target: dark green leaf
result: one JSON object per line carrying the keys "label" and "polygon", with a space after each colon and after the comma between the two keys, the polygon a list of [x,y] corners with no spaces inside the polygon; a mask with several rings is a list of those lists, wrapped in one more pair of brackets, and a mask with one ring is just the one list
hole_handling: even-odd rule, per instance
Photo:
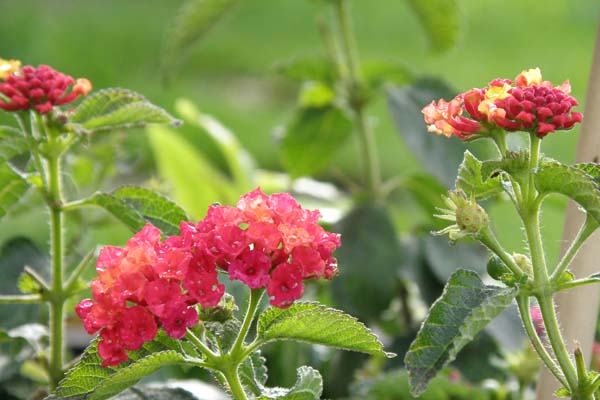
{"label": "dark green leaf", "polygon": [[405,362],[409,371],[413,396],[420,395],[426,388],[428,383],[438,372],[442,368],[454,359],[459,351],[468,343],[495,317],[511,303],[516,295],[517,290],[513,288],[504,288],[484,285],[476,273],[464,270],[459,270],[451,276],[442,295],[432,306],[417,336],[405,357]]}
{"label": "dark green leaf", "polygon": [[176,125],[180,123],[161,108],[154,105],[141,95],[129,90],[117,88],[111,88],[98,91],[88,97],[75,109],[70,117],[71,126],[77,131],[90,132],[141,127],[151,124],[167,124]]}
{"label": "dark green leaf", "polygon": [[336,253],[339,262],[340,276],[332,282],[332,294],[336,304],[365,321],[375,320],[382,311],[386,309],[394,296],[398,271],[403,259],[403,251],[401,247],[391,218],[386,209],[375,205],[365,204],[353,210],[334,227],[333,231],[341,233],[344,243]]}
{"label": "dark green leaf", "polygon": [[455,182],[457,166],[461,163],[465,146],[463,142],[454,136],[450,138],[441,137],[427,131],[421,109],[433,100],[437,100],[441,98],[450,99],[454,97],[454,90],[441,81],[434,79],[426,79],[409,86],[390,89],[388,93],[388,105],[398,130],[403,137],[408,148],[417,160],[421,162],[425,169],[437,178],[447,187],[451,187]]}
{"label": "dark green leaf", "polygon": [[437,52],[441,52],[453,47],[457,40],[459,31],[459,8],[454,0],[429,0],[425,1],[419,0],[408,0],[410,6],[416,14],[426,32],[433,50]]}
{"label": "dark green leaf", "polygon": [[297,379],[295,384],[289,389],[281,388],[265,388],[259,400],[317,400],[321,398],[323,385],[322,378],[319,371],[307,366],[302,366],[297,369]]}
{"label": "dark green leaf", "polygon": [[505,158],[501,160],[497,160],[483,161],[481,167],[481,175],[483,182],[487,182],[489,180],[495,180],[495,176],[500,172],[505,172],[512,176],[520,185],[523,185],[526,179],[529,168],[529,156],[527,151],[520,151],[518,152],[511,152],[507,153]]}
{"label": "dark green leaf", "polygon": [[458,174],[455,185],[457,189],[463,190],[469,197],[472,196],[479,200],[485,199],[502,192],[502,188],[498,177],[493,178],[489,178],[489,175],[484,177],[482,175],[482,162],[475,157],[472,153],[467,150],[464,154],[464,158],[459,167]]}
{"label": "dark green leaf", "polygon": [[10,209],[23,198],[30,186],[28,182],[21,175],[14,171],[8,163],[0,161],[0,218],[7,214]]}
{"label": "dark green leaf", "polygon": [[161,230],[167,236],[175,235],[179,233],[181,221],[186,221],[190,219],[182,208],[181,208],[169,199],[162,195],[153,191],[144,188],[133,186],[124,186],[115,190],[112,194],[115,198],[120,200],[136,211],[142,216],[144,220],[151,223]]}
{"label": "dark green leaf", "polygon": [[487,252],[485,248],[478,243],[466,242],[453,245],[446,238],[438,236],[426,236],[424,239],[424,250],[425,258],[431,270],[443,285],[455,271],[461,268],[466,268],[474,270],[480,273],[484,273],[487,260]]}
{"label": "dark green leaf", "polygon": [[349,118],[340,108],[333,106],[322,108],[303,108],[298,111],[286,129],[282,144],[282,152],[283,162],[287,170],[295,177],[306,175],[312,175],[326,166],[342,143],[351,135],[353,124]]}
{"label": "dark green leaf", "polygon": [[[402,179],[400,187],[409,191],[410,193],[415,199],[418,205],[424,209],[425,213],[429,216],[438,213],[438,208],[442,208],[445,206],[441,195],[447,194],[447,188],[440,184],[439,180],[429,174],[423,173],[417,173],[406,176]],[[447,225],[446,221],[435,220],[441,225],[436,230],[441,229]]]}
{"label": "dark green leaf", "polygon": [[318,303],[306,302],[299,302],[286,309],[270,307],[258,318],[258,338],[265,341],[280,340],[292,340],[317,344],[353,351],[376,355],[395,356],[394,354],[384,352],[382,344],[375,335],[363,324],[353,317],[335,309],[329,308]]}
{"label": "dark green leaf", "polygon": [[166,34],[161,60],[162,60],[162,74],[165,79],[169,79],[173,74],[189,47],[202,38],[239,0],[187,0],[182,5],[177,15],[173,20]]}
{"label": "dark green leaf", "polygon": [[559,193],[568,197],[576,202],[598,223],[600,223],[600,192],[598,186],[592,177],[588,174],[580,169],[555,162],[550,162],[543,165],[535,172],[534,179],[535,185],[539,192],[544,194],[555,193]]}
{"label": "dark green leaf", "polygon": [[145,343],[141,349],[128,353],[130,359],[116,367],[101,367],[102,361],[97,351],[98,339],[94,340],[84,353],[79,361],[67,373],[54,393],[55,399],[105,399],[135,384],[139,379],[152,373],[165,365],[186,363],[189,359],[178,351],[182,350],[178,341],[169,337],[160,330],[158,335],[153,341]]}

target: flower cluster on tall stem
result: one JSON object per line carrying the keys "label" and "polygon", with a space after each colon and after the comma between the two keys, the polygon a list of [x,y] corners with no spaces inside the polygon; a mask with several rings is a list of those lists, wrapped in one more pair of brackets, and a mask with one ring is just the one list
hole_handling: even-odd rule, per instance
{"label": "flower cluster on tall stem", "polygon": [[149,223],[129,241],[124,248],[109,246],[102,249],[97,264],[98,277],[94,279],[91,285],[94,300],[85,299],[75,308],[89,334],[100,332],[101,339],[98,348],[104,366],[117,365],[128,358],[126,351],[140,348],[145,342],[153,339],[161,326],[169,336],[179,339],[185,336],[187,328],[198,323],[197,303],[206,308],[216,306],[223,295],[225,287],[218,279],[218,271],[227,272],[230,280],[239,280],[252,289],[265,288],[273,306],[287,308],[303,295],[304,280],[321,278],[330,279],[337,274],[337,263],[332,252],[341,245],[339,235],[327,232],[317,224],[320,215],[318,211],[305,210],[287,192],[268,196],[258,189],[241,197],[236,207],[214,205],[209,208],[206,218],[196,223],[182,221],[180,234],[161,241],[160,231]]}

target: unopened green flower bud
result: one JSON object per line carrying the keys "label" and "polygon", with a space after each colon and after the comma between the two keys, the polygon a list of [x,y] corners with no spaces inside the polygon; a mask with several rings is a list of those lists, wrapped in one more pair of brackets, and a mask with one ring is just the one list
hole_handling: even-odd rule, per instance
{"label": "unopened green flower bud", "polygon": [[533,275],[533,270],[531,261],[529,257],[523,254],[517,253],[513,253],[513,255],[512,256],[515,262],[521,269],[523,271],[528,275],[531,276]]}
{"label": "unopened green flower bud", "polygon": [[444,197],[444,201],[448,208],[438,210],[442,213],[435,216],[455,223],[444,229],[433,233],[439,235],[448,234],[450,239],[454,241],[466,236],[476,236],[489,225],[489,219],[484,209],[472,198],[467,198],[466,194],[462,191],[451,191],[447,197]]}
{"label": "unopened green flower bud", "polygon": [[456,221],[459,228],[464,231],[470,234],[477,234],[487,227],[489,223],[489,219],[484,209],[475,202],[469,202],[456,209]]}

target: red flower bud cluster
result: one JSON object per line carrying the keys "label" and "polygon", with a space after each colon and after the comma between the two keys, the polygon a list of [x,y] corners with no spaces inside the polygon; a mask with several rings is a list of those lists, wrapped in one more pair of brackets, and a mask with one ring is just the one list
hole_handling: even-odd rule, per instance
{"label": "red flower bud cluster", "polygon": [[42,65],[38,67],[26,66],[7,77],[5,82],[0,83],[0,108],[7,111],[14,111],[27,110],[33,107],[42,114],[50,112],[54,106],[70,103],[80,96],[86,96],[91,90],[91,83],[86,79],[79,79],[75,80],[70,76],[61,73],[46,65]]}
{"label": "red flower bud cluster", "polygon": [[224,285],[220,283],[217,276],[218,270],[227,271],[231,280],[240,280],[252,289],[265,287],[272,305],[282,308],[288,307],[303,294],[305,279],[330,278],[337,274],[337,263],[332,254],[340,244],[340,236],[327,232],[317,224],[320,212],[305,210],[287,193],[266,196],[258,189],[243,196],[236,207],[211,206],[205,218],[198,223],[182,222],[180,235],[160,241],[160,230],[148,224],[122,248],[109,246],[102,249],[97,264],[98,277],[93,280],[91,286],[94,300],[85,299],[75,308],[89,334],[94,334],[99,331],[102,339],[99,343],[98,351],[103,360],[103,366],[116,365],[128,358],[125,350],[136,350],[155,336],[160,325],[170,337],[183,338],[187,328],[198,323],[198,315],[194,305],[199,303],[203,307],[215,307],[224,293]]}
{"label": "red flower bud cluster", "polygon": [[481,136],[491,129],[498,127],[508,131],[521,131],[534,132],[539,138],[557,130],[567,130],[582,121],[582,114],[570,110],[579,103],[569,94],[571,89],[568,80],[556,88],[548,81],[542,81],[541,72],[537,68],[524,71],[516,77],[514,87],[512,81],[507,79],[495,79],[487,87],[472,89],[459,95],[448,103],[441,99],[438,103],[434,101],[422,109],[429,130],[449,137],[453,135],[463,139]]}

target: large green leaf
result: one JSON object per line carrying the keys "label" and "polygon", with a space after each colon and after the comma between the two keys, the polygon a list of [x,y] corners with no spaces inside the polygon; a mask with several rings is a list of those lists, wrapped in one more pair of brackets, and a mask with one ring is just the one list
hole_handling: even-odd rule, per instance
{"label": "large green leaf", "polygon": [[484,177],[482,175],[482,162],[475,157],[472,153],[467,150],[464,154],[464,158],[459,167],[458,174],[455,185],[457,189],[463,190],[468,196],[472,196],[479,200],[481,200],[502,192],[502,188],[498,177],[488,179],[488,176]]}
{"label": "large green leaf", "polygon": [[171,77],[187,49],[193,44],[201,39],[239,0],[187,0],[182,5],[177,15],[173,20],[170,27],[167,32],[162,54],[162,71],[164,79],[168,79]]}
{"label": "large green leaf", "polygon": [[346,350],[393,357],[394,354],[384,352],[382,344],[375,335],[363,324],[353,317],[341,311],[327,307],[318,303],[310,302],[298,302],[286,309],[271,307],[266,310],[258,319],[257,337],[261,340],[267,341],[278,340],[293,340],[329,346]]}
{"label": "large green leaf", "polygon": [[120,393],[112,398],[112,400],[201,400],[183,388],[159,387],[134,387]]}
{"label": "large green leaf", "polygon": [[179,234],[180,221],[185,221],[190,219],[184,210],[169,199],[162,195],[153,191],[141,187],[131,186],[123,186],[112,192],[112,196],[121,201],[139,213],[145,221],[150,222],[161,230],[165,235],[169,236]]}
{"label": "large green leaf", "polygon": [[135,384],[138,380],[154,372],[163,366],[171,364],[181,364],[195,361],[183,355],[180,351],[180,342],[171,338],[160,330],[158,335],[153,341],[145,343],[140,350],[129,352],[129,360],[116,367],[101,367],[102,361],[97,351],[98,339],[94,340],[84,353],[79,361],[70,369],[53,394],[53,399],[89,399],[99,400],[108,398]]}
{"label": "large green leaf", "polygon": [[90,132],[141,127],[151,124],[166,124],[179,125],[178,121],[161,108],[151,103],[144,97],[136,92],[119,88],[111,88],[98,91],[88,97],[75,109],[70,117],[71,126],[77,131]]}
{"label": "large green leaf", "polygon": [[7,162],[0,161],[0,218],[7,214],[11,207],[20,201],[28,190],[30,186],[26,179],[23,178],[19,173],[15,172]]}
{"label": "large green leaf", "polygon": [[495,180],[496,175],[500,172],[505,172],[513,177],[519,184],[523,185],[528,176],[529,164],[529,156],[527,151],[523,150],[524,151],[512,152],[508,152],[504,158],[500,160],[494,160],[482,161],[480,170],[482,178],[484,182],[491,180]]}
{"label": "large green leaf", "polygon": [[351,134],[353,127],[353,123],[345,113],[338,107],[333,105],[322,108],[300,108],[286,129],[282,144],[282,154],[284,166],[294,176],[312,175],[325,167],[334,155],[336,151]]}
{"label": "large green leaf", "polygon": [[453,137],[449,138],[441,137],[427,131],[421,109],[433,100],[437,100],[441,98],[450,99],[454,97],[455,93],[449,86],[440,80],[432,79],[425,79],[417,82],[413,85],[388,89],[388,105],[398,130],[403,137],[408,148],[416,159],[421,162],[425,170],[435,176],[447,187],[451,187],[455,182],[457,165],[462,162],[465,145],[460,139]]}
{"label": "large green leaf", "polygon": [[0,126],[0,163],[3,163],[20,154],[24,153],[28,149],[28,145],[26,140],[23,136],[15,134],[12,131],[7,133],[3,133]]}
{"label": "large green leaf", "polygon": [[598,223],[600,223],[600,190],[593,177],[581,169],[554,162],[545,163],[535,172],[534,179],[535,185],[539,192],[544,194],[555,193],[559,193],[568,197],[576,202]]}
{"label": "large green leaf", "polygon": [[575,164],[574,167],[581,170],[589,175],[593,178],[596,183],[600,183],[600,164],[596,163],[578,163],[580,164]]}
{"label": "large green leaf", "polygon": [[169,183],[172,194],[176,201],[195,218],[202,218],[205,214],[209,205],[215,202],[221,202],[227,204],[235,203],[239,197],[239,192],[228,178],[209,163],[200,152],[196,151],[191,145],[176,132],[165,127],[159,126],[153,126],[148,129],[149,138],[161,177]]}
{"label": "large green leaf", "polygon": [[290,389],[282,388],[264,388],[259,400],[317,400],[321,398],[323,387],[323,382],[319,371],[307,366],[302,366],[297,369],[297,379],[294,385]]}
{"label": "large green leaf", "polygon": [[399,268],[402,263],[404,252],[400,244],[390,216],[385,208],[370,204],[365,204],[353,210],[336,225],[333,230],[341,233],[344,243],[336,253],[339,264],[340,276],[332,282],[332,294],[336,304],[365,321],[376,320],[381,312],[389,306],[390,301],[394,297]]}
{"label": "large green leaf", "polygon": [[447,50],[453,46],[457,41],[459,30],[459,9],[455,0],[408,0],[408,3],[416,14],[426,32],[433,50],[439,52]]}
{"label": "large green leaf", "polygon": [[511,303],[516,296],[517,288],[504,288],[484,285],[478,275],[471,271],[459,270],[450,277],[442,295],[432,306],[416,338],[411,345],[405,359],[406,366],[409,371],[413,396],[420,395],[426,388],[428,383],[445,365],[454,360],[458,352],[476,336],[485,326]]}

